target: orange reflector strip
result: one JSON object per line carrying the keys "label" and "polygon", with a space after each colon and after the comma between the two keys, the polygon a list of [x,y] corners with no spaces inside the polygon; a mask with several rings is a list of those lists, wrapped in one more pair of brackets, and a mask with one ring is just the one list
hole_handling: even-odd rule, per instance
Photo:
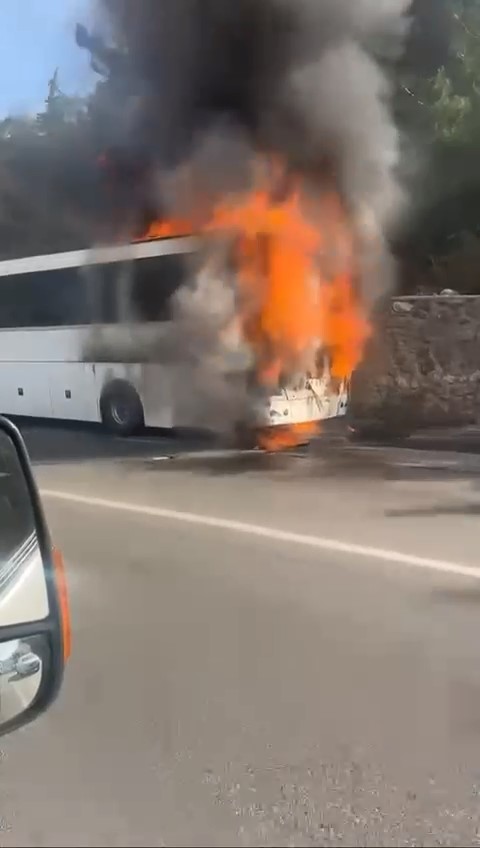
{"label": "orange reflector strip", "polygon": [[72,640],[71,633],[71,624],[69,602],[64,561],[61,551],[55,546],[52,551],[52,558],[55,572],[56,582],[60,611],[62,632],[64,660],[67,661],[71,653],[71,644]]}

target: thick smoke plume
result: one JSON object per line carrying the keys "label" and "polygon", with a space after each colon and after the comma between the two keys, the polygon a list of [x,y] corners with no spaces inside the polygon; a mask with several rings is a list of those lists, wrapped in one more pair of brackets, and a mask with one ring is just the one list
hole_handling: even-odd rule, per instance
{"label": "thick smoke plume", "polygon": [[390,114],[390,85],[384,68],[401,53],[408,26],[407,14],[412,0],[236,0],[103,0],[117,41],[125,48],[131,89],[139,94],[131,115],[130,144],[168,171],[190,159],[206,134],[216,134],[227,126],[233,144],[232,151],[223,150],[222,168],[237,173],[238,159],[234,129],[256,150],[277,151],[295,168],[317,176],[327,168],[333,172],[347,201],[382,229],[396,214],[401,196],[396,180],[399,161],[399,139]]}
{"label": "thick smoke plume", "polygon": [[[388,233],[401,211],[405,199],[399,182],[401,141],[391,115],[391,70],[402,53],[409,25],[410,0],[165,0],[102,0],[102,11],[107,13],[113,40],[121,49],[115,56],[118,77],[130,98],[121,144],[149,165],[142,202],[153,216],[191,214],[211,197],[247,188],[253,177],[255,154],[262,153],[278,155],[290,172],[301,175],[313,196],[334,184],[350,216],[356,247],[362,301],[368,308],[391,287],[393,270],[387,244]],[[197,370],[201,373],[203,390],[208,396],[206,371],[213,373],[211,396],[230,397],[225,385],[220,389],[222,366],[211,366],[223,356],[224,339],[219,344],[218,323],[228,324],[232,318],[231,280],[220,274],[206,283],[205,272],[177,301],[179,336],[184,347],[188,328],[189,348],[193,360],[198,336]],[[204,358],[206,330],[213,325],[216,336],[210,347],[211,356]]]}

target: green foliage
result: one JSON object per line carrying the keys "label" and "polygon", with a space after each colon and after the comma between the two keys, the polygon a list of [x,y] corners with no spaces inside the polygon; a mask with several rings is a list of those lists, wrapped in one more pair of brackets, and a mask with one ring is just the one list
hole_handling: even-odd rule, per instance
{"label": "green foliage", "polygon": [[[480,250],[472,250],[472,239],[477,240],[480,233],[480,0],[448,0],[447,9],[449,20],[448,50],[440,66],[427,76],[415,73],[415,69],[403,69],[400,79],[398,109],[404,130],[409,138],[414,138],[421,162],[412,189],[412,213],[406,239],[411,254],[416,253],[425,269],[424,282],[426,288],[437,288],[442,275],[437,274],[439,266],[448,265],[449,287],[464,291],[480,291],[480,278],[468,264],[475,262]],[[408,278],[404,283],[404,290],[411,291]]]}
{"label": "green foliage", "polygon": [[467,144],[471,139],[471,125],[474,109],[474,105],[470,96],[455,93],[453,82],[447,75],[447,71],[443,66],[437,73],[430,86],[431,102],[429,106],[434,133],[437,140],[446,143]]}
{"label": "green foliage", "polygon": [[66,96],[60,89],[58,75],[56,70],[49,82],[44,108],[35,116],[6,117],[0,124],[0,258],[30,255],[89,245],[99,224],[99,194],[96,161],[99,141],[90,114],[95,94],[83,99]]}
{"label": "green foliage", "polygon": [[435,137],[438,143],[467,145],[478,144],[480,140],[480,3],[469,0],[452,0],[451,6],[452,24],[452,34],[450,56],[447,65],[440,68],[427,85],[425,91],[427,107],[430,111]]}

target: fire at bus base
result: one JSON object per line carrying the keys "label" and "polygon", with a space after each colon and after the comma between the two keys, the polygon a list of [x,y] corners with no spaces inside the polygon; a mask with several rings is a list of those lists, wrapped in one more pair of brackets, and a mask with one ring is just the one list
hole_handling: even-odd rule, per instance
{"label": "fire at bus base", "polygon": [[153,240],[194,233],[200,235],[202,260],[173,299],[173,325],[168,356],[190,365],[176,382],[178,424],[203,422],[224,433],[242,425],[256,431],[259,445],[271,449],[293,446],[316,434],[322,420],[346,413],[350,378],[361,359],[369,333],[369,318],[374,303],[392,284],[392,264],[388,248],[388,232],[405,200],[399,184],[400,140],[390,111],[390,71],[403,50],[411,0],[264,0],[243,0],[228,5],[222,0],[137,0],[103,0],[113,36],[123,49],[117,52],[83,30],[80,42],[110,77],[120,73],[127,89],[135,91],[135,103],[121,129],[123,150],[145,160],[142,182],[135,195],[136,210],[128,209],[128,220],[146,221],[140,239]]}
{"label": "fire at bus base", "polygon": [[[365,307],[359,295],[356,279],[356,260],[351,226],[339,195],[332,190],[309,198],[301,179],[266,159],[255,163],[256,182],[251,190],[240,196],[225,197],[212,206],[206,219],[195,221],[195,227],[206,239],[206,263],[198,272],[198,285],[202,286],[202,278],[215,275],[224,289],[231,289],[223,319],[216,329],[219,343],[232,354],[244,348],[249,375],[250,399],[246,406],[247,420],[234,422],[254,429],[259,446],[272,450],[294,446],[314,437],[322,420],[346,414],[349,380],[360,359],[369,330]],[[194,222],[159,220],[151,223],[143,238],[159,238],[191,231]]]}

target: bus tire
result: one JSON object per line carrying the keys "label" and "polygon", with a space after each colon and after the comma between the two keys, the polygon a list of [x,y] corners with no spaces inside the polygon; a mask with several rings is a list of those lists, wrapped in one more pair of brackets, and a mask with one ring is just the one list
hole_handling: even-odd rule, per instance
{"label": "bus tire", "polygon": [[108,431],[117,435],[128,436],[133,434],[143,427],[144,421],[144,412],[141,400],[135,388],[128,382],[121,380],[114,380],[105,386],[100,401],[100,406],[102,421]]}

